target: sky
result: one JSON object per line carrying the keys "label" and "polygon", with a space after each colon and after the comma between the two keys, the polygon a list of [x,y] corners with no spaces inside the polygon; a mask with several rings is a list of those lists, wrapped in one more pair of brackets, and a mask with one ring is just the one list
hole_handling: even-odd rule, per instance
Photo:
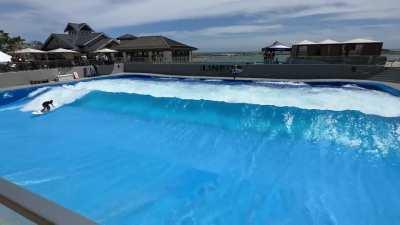
{"label": "sky", "polygon": [[163,35],[196,47],[201,51],[257,51],[277,40],[290,45],[305,39],[313,41],[321,41],[327,38],[342,41],[357,38],[365,38],[384,41],[384,48],[400,49],[400,0],[331,0],[327,1],[307,0],[288,0],[284,1],[258,0],[0,0],[0,29],[15,35],[20,35],[29,41],[36,40],[44,42],[50,33],[62,33],[68,22],[87,23],[96,31],[105,33],[112,38],[127,33],[138,36],[147,35]]}

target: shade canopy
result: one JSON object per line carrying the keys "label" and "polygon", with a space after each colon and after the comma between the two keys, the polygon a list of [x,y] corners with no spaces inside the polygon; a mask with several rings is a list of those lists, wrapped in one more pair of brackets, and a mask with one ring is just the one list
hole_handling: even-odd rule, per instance
{"label": "shade canopy", "polygon": [[382,42],[368,39],[361,38],[357,38],[355,39],[349,40],[342,43],[380,43]]}
{"label": "shade canopy", "polygon": [[317,43],[308,40],[304,40],[298,43],[295,44],[297,45],[308,45],[315,44]]}
{"label": "shade canopy", "polygon": [[4,63],[11,62],[11,60],[12,56],[9,55],[0,51],[0,63]]}
{"label": "shade canopy", "polygon": [[350,40],[341,42],[339,42],[331,39],[327,39],[318,43],[306,40],[300,42],[295,44],[296,45],[323,45],[342,44],[359,44],[378,43],[382,43],[381,41],[377,41],[368,39],[361,38],[358,38]]}
{"label": "shade canopy", "polygon": [[103,49],[95,51],[95,53],[117,53],[118,51],[106,48]]}
{"label": "shade canopy", "polygon": [[35,49],[30,48],[27,48],[23,49],[17,50],[12,53],[17,54],[42,54],[47,52]]}
{"label": "shade canopy", "polygon": [[48,51],[48,53],[75,53],[73,54],[79,53],[79,52],[72,50],[62,48],[58,48],[53,50]]}
{"label": "shade canopy", "polygon": [[340,44],[340,42],[330,39],[326,39],[326,40],[319,42],[319,44]]}
{"label": "shade canopy", "polygon": [[264,48],[263,47],[263,51],[269,51],[267,50],[276,51],[287,51],[291,50],[291,47],[289,47],[283,44],[278,41],[275,41],[273,44]]}

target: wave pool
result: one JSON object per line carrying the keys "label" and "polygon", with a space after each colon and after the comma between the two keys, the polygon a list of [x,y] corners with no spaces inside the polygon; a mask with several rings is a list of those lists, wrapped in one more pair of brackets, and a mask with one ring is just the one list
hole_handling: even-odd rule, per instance
{"label": "wave pool", "polygon": [[[306,225],[311,224],[335,225],[394,224],[400,220],[400,96],[354,84],[328,85],[312,85],[304,83],[268,82],[231,82],[215,80],[181,80],[131,77],[127,78],[95,80],[60,86],[49,86],[27,91],[16,100],[7,100],[18,94],[18,90],[0,93],[0,122],[0,176],[102,224],[113,225],[136,224],[233,224],[280,224]],[[54,99],[55,110],[45,115],[35,116],[30,112],[40,109],[42,101]]]}

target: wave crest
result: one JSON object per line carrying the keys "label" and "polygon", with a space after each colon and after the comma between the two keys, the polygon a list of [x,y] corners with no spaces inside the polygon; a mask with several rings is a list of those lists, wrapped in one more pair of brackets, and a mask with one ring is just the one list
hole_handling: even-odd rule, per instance
{"label": "wave crest", "polygon": [[216,84],[204,82],[190,82],[159,80],[111,79],[113,80],[102,80],[85,82],[81,82],[74,85],[67,85],[51,88],[45,92],[38,95],[32,100],[22,107],[21,111],[35,111],[40,109],[43,101],[53,99],[56,108],[69,104],[84,96],[92,91],[98,91],[116,93],[123,93],[145,95],[149,95],[155,97],[164,97],[177,98],[191,100],[203,100],[218,101],[232,103],[242,103],[262,105],[271,105],[279,107],[294,107],[304,109],[309,109],[339,111],[352,110],[359,111],[366,114],[377,115],[385,117],[400,117],[400,98],[394,96],[387,93],[373,90],[333,87],[314,87],[306,85],[292,85],[296,87],[284,88],[283,84],[278,83],[275,85],[258,85],[242,84],[238,85]]}

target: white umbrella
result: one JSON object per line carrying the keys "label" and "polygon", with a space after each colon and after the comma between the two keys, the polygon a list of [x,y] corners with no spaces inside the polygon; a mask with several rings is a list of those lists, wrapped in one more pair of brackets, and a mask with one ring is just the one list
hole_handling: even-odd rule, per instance
{"label": "white umbrella", "polygon": [[11,62],[11,58],[13,57],[0,51],[0,63],[4,63]]}
{"label": "white umbrella", "polygon": [[95,51],[95,53],[117,53],[118,51],[106,48],[103,49]]}
{"label": "white umbrella", "polygon": [[46,52],[50,53],[79,53],[79,52],[72,50],[62,48],[58,48],[56,49],[54,49]]}
{"label": "white umbrella", "polygon": [[35,49],[30,48],[27,48],[23,49],[17,50],[12,53],[17,54],[42,54],[47,52]]}

